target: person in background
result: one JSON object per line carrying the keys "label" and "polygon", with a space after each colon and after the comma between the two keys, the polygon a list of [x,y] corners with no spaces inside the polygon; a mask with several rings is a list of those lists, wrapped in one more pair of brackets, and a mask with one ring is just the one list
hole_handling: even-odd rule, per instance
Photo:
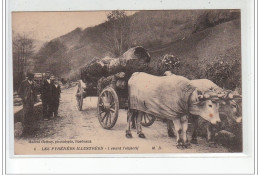
{"label": "person in background", "polygon": [[36,92],[35,84],[33,80],[34,78],[34,74],[30,73],[26,73],[28,78],[22,81],[20,87],[18,91],[18,93],[22,99],[23,109],[23,115],[22,122],[24,129],[24,131],[28,131],[33,120],[33,111],[34,105],[37,99]]}
{"label": "person in background", "polygon": [[45,121],[49,120],[51,116],[51,112],[52,108],[51,107],[52,91],[52,86],[50,78],[50,73],[48,70],[46,73],[46,79],[43,80],[43,84],[41,90],[41,95],[43,110],[43,117]]}
{"label": "person in background", "polygon": [[54,77],[52,78],[51,76],[51,79],[55,80],[54,81],[52,91],[52,96],[53,94],[52,101],[52,105],[53,109],[54,117],[58,117],[58,112],[60,97],[61,89],[59,83],[58,85],[58,80]]}

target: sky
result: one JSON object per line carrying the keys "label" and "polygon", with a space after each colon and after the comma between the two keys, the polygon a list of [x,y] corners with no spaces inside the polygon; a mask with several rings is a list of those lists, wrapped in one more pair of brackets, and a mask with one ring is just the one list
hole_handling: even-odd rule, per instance
{"label": "sky", "polygon": [[[48,41],[55,38],[65,34],[73,30],[78,27],[85,29],[85,28],[97,25],[106,21],[106,15],[110,11],[94,11],[90,12],[12,12],[12,28],[13,32],[22,34],[26,34],[34,39],[44,41]],[[127,12],[128,15],[134,14],[134,12],[128,11]]]}

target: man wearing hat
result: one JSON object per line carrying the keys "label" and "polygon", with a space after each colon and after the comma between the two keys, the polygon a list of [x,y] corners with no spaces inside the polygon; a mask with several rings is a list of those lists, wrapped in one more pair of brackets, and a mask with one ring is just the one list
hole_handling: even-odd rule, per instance
{"label": "man wearing hat", "polygon": [[58,112],[59,104],[61,89],[59,84],[58,83],[57,79],[53,76],[51,76],[51,81],[53,81],[52,88],[52,105],[51,103],[52,108],[52,112],[51,116],[54,112],[54,117],[58,117]]}
{"label": "man wearing hat", "polygon": [[27,73],[27,79],[23,80],[18,91],[18,93],[22,99],[23,109],[23,117],[22,121],[25,130],[29,128],[30,126],[30,124],[33,119],[33,111],[34,103],[36,102],[37,98],[36,93],[36,89],[35,84],[33,80],[34,78],[34,74],[30,73]]}
{"label": "man wearing hat", "polygon": [[46,73],[46,79],[44,79],[41,91],[41,95],[43,110],[43,117],[45,121],[46,119],[46,121],[50,119],[52,107],[51,109],[52,90],[52,83],[50,79],[50,73],[48,70]]}

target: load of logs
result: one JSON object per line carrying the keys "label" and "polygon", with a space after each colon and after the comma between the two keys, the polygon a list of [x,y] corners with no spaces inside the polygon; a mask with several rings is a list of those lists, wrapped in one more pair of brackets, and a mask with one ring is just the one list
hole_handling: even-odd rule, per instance
{"label": "load of logs", "polygon": [[81,69],[81,77],[82,81],[86,84],[87,89],[90,89],[96,87],[98,88],[98,92],[108,85],[114,86],[120,89],[124,89],[127,85],[127,81],[131,76],[135,72],[141,71],[145,71],[148,67],[148,63],[150,62],[150,56],[146,49],[140,46],[131,48],[118,58],[114,58],[106,57],[102,59],[95,59],[93,60]]}

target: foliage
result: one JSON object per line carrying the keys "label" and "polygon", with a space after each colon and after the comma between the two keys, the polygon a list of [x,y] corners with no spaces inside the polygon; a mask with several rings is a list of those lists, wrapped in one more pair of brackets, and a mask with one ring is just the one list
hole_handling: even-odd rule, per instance
{"label": "foliage", "polygon": [[157,69],[158,75],[164,75],[162,74],[166,71],[170,71],[175,74],[178,74],[178,71],[181,67],[181,63],[179,58],[175,56],[167,54],[165,55],[160,59],[158,61],[157,65]]}
{"label": "foliage", "polygon": [[203,14],[198,17],[198,19],[194,25],[194,29],[193,33],[204,30],[206,28],[212,27],[222,23],[224,22],[231,21],[231,20],[240,18],[240,14],[238,10],[232,10],[230,11],[225,10],[221,11],[204,11]]}
{"label": "foliage", "polygon": [[215,61],[210,65],[207,66],[204,77],[205,77],[211,80],[217,84],[221,87],[225,89],[228,89],[235,90],[236,87],[241,87],[241,64],[239,60],[231,59],[221,59],[216,61]]}
{"label": "foliage", "polygon": [[[118,57],[130,47],[140,45],[147,49],[152,58],[150,63],[149,72],[160,75],[163,70],[157,70],[157,64],[164,54],[170,54],[178,57],[181,63],[179,67],[172,70],[175,74],[184,76],[190,79],[201,78],[206,78],[205,69],[204,65],[212,66],[211,59],[219,55],[226,59],[230,59],[230,55],[223,55],[226,49],[234,46],[235,43],[239,43],[239,32],[233,33],[229,31],[238,30],[239,26],[234,26],[232,22],[227,22],[236,20],[240,23],[238,12],[234,10],[220,10],[212,11],[208,10],[182,11],[165,11],[140,11],[131,16],[127,16],[125,11],[113,11],[107,14],[107,21],[101,24],[81,30],[77,29],[67,34],[53,40],[46,44],[36,55],[37,58],[35,71],[45,72],[46,70],[50,70],[56,75],[68,79],[73,77],[77,78],[76,74],[78,70],[94,58],[94,57],[103,58],[107,56],[114,57]],[[222,36],[230,35],[232,33],[234,37],[227,41]],[[204,61],[201,66],[197,66],[203,58],[209,59]],[[241,59],[241,57],[234,52],[234,57]],[[196,29],[197,25],[202,27]],[[220,43],[221,45],[223,49],[220,49]],[[239,69],[236,74],[240,73]],[[215,60],[219,60],[218,56]]]}
{"label": "foliage", "polygon": [[62,55],[67,52],[67,47],[59,40],[54,40],[50,42],[49,42],[44,45],[34,57],[37,65],[34,70],[34,72],[46,72],[47,70],[52,72],[55,76],[60,76],[64,73],[68,71],[70,71],[71,61],[72,61],[70,56],[66,55],[68,56]]}
{"label": "foliage", "polygon": [[13,61],[14,73],[13,78],[14,85],[13,83],[14,89],[15,90],[17,90],[18,89],[21,82],[26,77],[26,73],[29,71],[31,71],[30,63],[32,62],[31,57],[34,53],[34,44],[33,39],[32,39],[27,35],[23,34],[23,35],[18,34],[14,34],[13,41],[12,39],[13,47]]}
{"label": "foliage", "polygon": [[108,28],[111,30],[105,30],[103,34],[104,40],[108,48],[111,50],[115,57],[117,57],[123,54],[123,52],[127,50],[129,48],[130,44],[130,22],[128,17],[127,16],[125,11],[116,10],[107,14],[108,24]]}

